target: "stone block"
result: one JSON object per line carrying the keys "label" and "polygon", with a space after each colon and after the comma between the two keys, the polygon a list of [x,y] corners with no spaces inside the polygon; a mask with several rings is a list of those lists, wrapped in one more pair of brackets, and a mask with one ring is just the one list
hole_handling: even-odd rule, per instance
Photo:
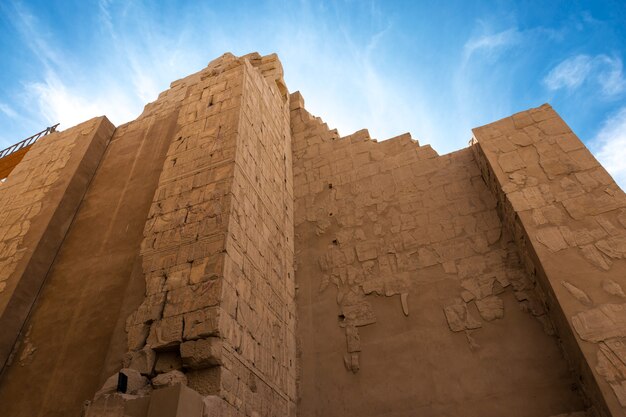
{"label": "stone block", "polygon": [[191,370],[186,373],[188,380],[188,386],[203,395],[218,395],[220,392],[220,384],[222,367],[216,366],[215,367],[195,370]]}
{"label": "stone block", "polygon": [[184,327],[183,338],[186,340],[198,339],[210,336],[217,336],[219,333],[219,321],[221,308],[217,307],[209,307],[201,310],[197,310],[184,315]]}
{"label": "stone block", "polygon": [[178,370],[171,370],[167,372],[162,373],[154,377],[151,382],[154,388],[161,388],[173,386],[178,385],[187,385],[188,381],[186,375],[182,372]]}
{"label": "stone block", "polygon": [[187,286],[168,292],[163,313],[163,317],[167,317],[179,315],[190,312],[217,305],[220,299],[221,291],[221,282],[218,280],[213,280]]}
{"label": "stone block", "polygon": [[222,362],[222,342],[220,338],[216,337],[212,337],[205,339],[201,339],[185,342],[180,345],[180,353],[184,367],[194,369],[200,369],[220,365]]}
{"label": "stone block", "polygon": [[498,159],[500,166],[504,172],[513,172],[521,169],[527,166],[516,151],[512,152],[506,153],[499,156]]}
{"label": "stone block", "polygon": [[202,417],[204,405],[202,395],[190,388],[183,385],[178,384],[176,385],[156,390],[152,393],[148,410],[147,417]]}
{"label": "stone block", "polygon": [[150,328],[150,332],[147,339],[146,344],[156,350],[167,350],[180,344],[182,340],[183,324],[183,315],[175,316],[164,318],[153,323]]}
{"label": "stone block", "polygon": [[226,416],[229,410],[229,406],[227,402],[219,396],[215,395],[209,395],[204,397],[203,401],[204,403],[203,413],[203,417],[222,417]]}

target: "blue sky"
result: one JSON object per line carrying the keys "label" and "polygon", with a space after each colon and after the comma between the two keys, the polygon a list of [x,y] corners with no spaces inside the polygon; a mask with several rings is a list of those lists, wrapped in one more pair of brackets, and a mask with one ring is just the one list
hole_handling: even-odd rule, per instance
{"label": "blue sky", "polygon": [[198,70],[226,51],[239,55],[254,51],[280,54],[289,91],[301,90],[309,110],[345,135],[367,126],[374,138],[385,139],[408,131],[423,144],[430,143],[441,155],[468,145],[472,128],[549,101],[619,182],[626,188],[626,73],[623,67],[626,56],[626,2],[622,1],[490,1],[248,1],[156,1],[108,0],[24,1],[2,0],[0,7],[0,149],[58,121],[64,129],[93,116],[106,114],[116,125],[131,120],[172,81]]}

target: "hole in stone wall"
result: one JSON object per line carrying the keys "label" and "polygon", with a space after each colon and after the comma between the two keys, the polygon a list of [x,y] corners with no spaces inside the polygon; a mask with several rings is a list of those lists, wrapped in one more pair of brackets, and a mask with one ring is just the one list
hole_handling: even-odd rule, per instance
{"label": "hole in stone wall", "polygon": [[329,183],[328,186],[329,189],[332,189],[333,188],[333,184],[331,183]]}
{"label": "hole in stone wall", "polygon": [[339,240],[335,239],[331,242],[335,245],[338,245],[338,241]]}

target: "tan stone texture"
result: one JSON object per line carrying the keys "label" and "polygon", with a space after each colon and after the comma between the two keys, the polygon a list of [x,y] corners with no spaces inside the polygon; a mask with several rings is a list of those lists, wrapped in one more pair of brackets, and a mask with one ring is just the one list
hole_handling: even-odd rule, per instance
{"label": "tan stone texture", "polygon": [[[473,147],[483,175],[498,201],[498,207],[505,226],[513,236],[523,258],[526,271],[534,282],[556,331],[565,354],[582,382],[581,389],[597,415],[623,416],[626,402],[622,383],[626,377],[613,373],[606,364],[599,364],[607,358],[623,358],[621,350],[613,351],[610,343],[621,343],[621,337],[626,336],[623,328],[623,287],[626,283],[626,265],[623,260],[624,243],[626,232],[622,219],[626,202],[626,196],[623,192],[550,106],[545,105],[473,130],[477,143]],[[532,139],[504,151],[499,144],[504,139],[521,133]],[[518,153],[524,164],[502,166],[502,157],[512,152]],[[607,377],[607,372],[620,376]]]}
{"label": "tan stone texture", "polygon": [[0,329],[0,371],[6,366],[12,349],[39,292],[71,221],[76,212],[114,128],[106,118],[102,117],[88,121],[68,130],[48,135],[31,147],[20,164],[16,166],[0,189]]}
{"label": "tan stone texture", "polygon": [[[575,383],[553,335],[553,328],[511,233],[501,227],[496,198],[487,186],[471,148],[442,156],[404,135],[377,143],[364,130],[343,138],[305,110],[302,99],[297,92],[292,95],[291,125],[294,155],[294,171],[298,320],[300,360],[298,413],[305,416],[339,414],[346,416],[411,416],[415,415],[484,416],[516,415],[521,416],[547,416],[584,409],[584,402],[570,387]],[[518,134],[498,161],[505,171],[514,173],[528,165],[526,154],[516,151],[515,143],[528,144],[530,138]],[[537,183],[535,189],[520,194],[516,203],[525,208],[542,207],[542,190]],[[558,228],[543,239],[557,253],[566,242]]]}
{"label": "tan stone texture", "polygon": [[[626,196],[555,112],[547,104],[476,129],[469,147],[443,156],[405,134],[377,143],[365,129],[343,137],[305,109],[301,94],[288,94],[278,56],[252,53],[241,57],[225,54],[197,73],[172,83],[137,119],[115,129],[103,117],[45,137],[25,153],[0,190],[0,351],[8,360],[0,377],[0,416],[55,416],[210,417],[338,416],[591,417],[626,416]],[[128,379],[127,392],[118,391],[119,369]]]}

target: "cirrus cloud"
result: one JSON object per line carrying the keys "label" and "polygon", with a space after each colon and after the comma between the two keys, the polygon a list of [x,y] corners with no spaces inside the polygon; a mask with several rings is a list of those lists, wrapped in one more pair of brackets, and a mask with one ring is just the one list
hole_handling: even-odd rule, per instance
{"label": "cirrus cloud", "polygon": [[574,90],[586,83],[594,84],[600,87],[602,93],[606,96],[616,96],[626,91],[626,81],[624,78],[622,60],[618,57],[610,57],[604,54],[593,56],[581,54],[567,58],[554,67],[546,76],[543,81],[544,85],[550,90],[554,91],[563,89],[568,90]]}
{"label": "cirrus cloud", "polygon": [[595,137],[591,144],[593,150],[595,155],[602,164],[611,174],[622,189],[626,189],[626,106],[623,107],[612,116],[605,120],[601,128]]}

